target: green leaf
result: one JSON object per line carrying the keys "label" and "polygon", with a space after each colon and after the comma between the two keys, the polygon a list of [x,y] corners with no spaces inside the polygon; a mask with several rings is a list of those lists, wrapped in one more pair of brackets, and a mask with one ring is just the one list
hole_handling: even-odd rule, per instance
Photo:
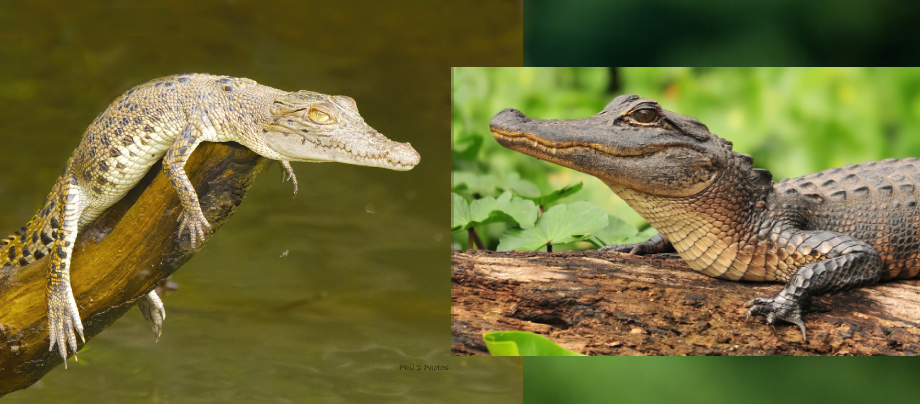
{"label": "green leaf", "polygon": [[491,332],[483,334],[483,339],[491,355],[496,356],[586,356],[581,354],[567,350],[559,346],[555,343],[547,338],[535,333],[519,331],[510,331],[506,332]]}
{"label": "green leaf", "polygon": [[[462,171],[454,171],[452,174],[452,192],[469,190],[469,194],[480,193],[482,177],[470,172]],[[494,190],[494,185],[486,185],[489,189],[488,195]],[[494,177],[490,182],[494,184]]]}
{"label": "green leaf", "polygon": [[658,233],[654,228],[649,227],[640,232],[633,226],[616,217],[610,216],[608,226],[602,230],[591,235],[587,240],[599,248],[608,245],[619,245],[636,243],[645,241]]}
{"label": "green leaf", "polygon": [[506,191],[497,198],[483,198],[472,202],[470,206],[470,213],[471,223],[476,223],[467,227],[472,227],[499,222],[515,223],[522,228],[527,229],[532,228],[537,219],[538,209],[531,201],[525,200],[518,197],[513,197],[511,192]]}
{"label": "green leaf", "polygon": [[452,144],[452,158],[467,161],[473,161],[477,160],[480,149],[483,143],[483,137],[478,134],[468,134],[470,135],[463,136],[455,140]]}
{"label": "green leaf", "polygon": [[517,172],[511,172],[501,177],[494,174],[476,174],[464,171],[454,171],[452,174],[452,192],[467,191],[464,193],[472,195],[477,194],[484,197],[493,196],[505,191],[512,190],[516,193],[522,195],[539,195],[539,190],[532,182],[521,179]]}
{"label": "green leaf", "polygon": [[455,193],[451,193],[452,200],[451,203],[452,207],[451,226],[451,231],[455,232],[463,229],[466,224],[470,222],[470,212],[469,205],[463,197]]}
{"label": "green leaf", "polygon": [[540,194],[539,188],[531,182],[520,178],[520,174],[517,172],[510,172],[502,178],[497,185],[498,188],[511,191],[517,196],[526,197]]}
{"label": "green leaf", "polygon": [[634,237],[638,234],[638,229],[631,225],[616,217],[610,216],[606,227],[600,231],[593,234],[588,240],[599,247],[612,244],[627,244],[623,241]]}
{"label": "green leaf", "polygon": [[600,230],[607,226],[608,217],[602,208],[590,204],[586,202],[577,202],[569,205],[557,205],[546,211],[537,222],[535,227],[528,229],[510,229],[501,236],[497,251],[508,251],[512,250],[525,251],[535,251],[549,244],[567,243],[583,239],[591,234]]}
{"label": "green leaf", "polygon": [[455,232],[488,224],[502,222],[513,223],[522,228],[532,228],[537,218],[538,208],[530,201],[512,196],[511,192],[506,192],[497,198],[488,197],[476,200],[468,205],[464,197],[452,192],[452,218],[451,231]]}
{"label": "green leaf", "polygon": [[548,194],[536,197],[532,197],[523,195],[518,195],[524,198],[532,201],[539,206],[547,206],[560,199],[572,195],[581,190],[583,186],[583,181],[573,185],[569,185],[554,191]]}

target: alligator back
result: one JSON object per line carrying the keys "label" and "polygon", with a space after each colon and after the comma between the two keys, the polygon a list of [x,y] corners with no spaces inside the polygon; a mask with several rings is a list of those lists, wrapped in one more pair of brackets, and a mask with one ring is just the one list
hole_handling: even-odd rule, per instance
{"label": "alligator back", "polygon": [[916,158],[890,159],[835,168],[797,178],[787,179],[775,184],[775,208],[782,210],[785,219],[797,227],[808,230],[823,230],[847,234],[869,243],[877,250],[882,261],[881,279],[904,278],[915,278],[920,272],[920,206],[920,159]]}

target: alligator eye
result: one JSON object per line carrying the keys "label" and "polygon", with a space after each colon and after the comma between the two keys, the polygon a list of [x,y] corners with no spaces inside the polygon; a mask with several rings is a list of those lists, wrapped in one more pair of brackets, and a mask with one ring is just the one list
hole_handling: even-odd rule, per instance
{"label": "alligator eye", "polygon": [[316,123],[321,124],[328,124],[334,122],[330,115],[315,108],[309,111],[309,118]]}
{"label": "alligator eye", "polygon": [[653,122],[657,120],[659,116],[658,111],[653,109],[642,109],[635,111],[632,115],[635,120],[640,123],[649,123]]}

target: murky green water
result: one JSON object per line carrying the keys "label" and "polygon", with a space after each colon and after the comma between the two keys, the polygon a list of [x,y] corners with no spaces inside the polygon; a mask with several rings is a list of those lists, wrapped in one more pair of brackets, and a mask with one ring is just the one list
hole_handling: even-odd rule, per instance
{"label": "murky green water", "polygon": [[[294,164],[301,189],[294,199],[290,183],[282,184],[279,166],[270,166],[259,177],[241,207],[198,255],[174,275],[180,289],[163,299],[168,311],[163,335],[158,344],[135,309],[88,343],[80,354],[81,366],[59,367],[30,388],[5,396],[3,403],[84,402],[153,403],[267,402],[380,403],[521,402],[521,361],[450,357],[448,223],[450,65],[520,65],[520,3],[513,1],[434,2],[401,0],[384,2],[360,1],[302,2],[296,7],[239,1],[211,2],[172,2],[120,1],[107,8],[71,7],[61,0],[0,5],[0,232],[7,234],[25,223],[37,209],[90,121],[122,91],[154,77],[183,72],[206,72],[246,77],[285,90],[302,89],[353,96],[367,122],[392,139],[411,142],[423,158],[414,171],[398,172],[337,164]],[[399,371],[399,365],[448,365],[448,371]]]}

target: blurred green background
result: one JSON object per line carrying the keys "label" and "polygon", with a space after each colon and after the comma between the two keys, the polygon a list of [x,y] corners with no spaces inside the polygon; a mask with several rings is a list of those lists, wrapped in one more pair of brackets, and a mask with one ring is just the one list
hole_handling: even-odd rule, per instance
{"label": "blurred green background", "polygon": [[[597,179],[503,148],[493,139],[488,127],[489,119],[504,108],[515,108],[532,117],[544,119],[577,119],[597,114],[615,95],[630,93],[657,100],[666,109],[699,119],[714,133],[733,142],[735,150],[753,155],[755,166],[770,169],[776,180],[803,175],[832,167],[891,157],[920,156],[920,69],[914,68],[543,68],[522,67],[518,68],[454,68],[452,124],[454,157],[452,166],[455,176],[479,178],[478,184],[457,192],[469,199],[496,195],[503,189],[514,188],[521,178],[534,184],[543,192],[584,181],[584,189],[559,203],[585,200],[602,207],[610,214],[642,228],[644,221]],[[494,249],[505,224],[486,225],[480,232],[490,249]],[[463,231],[454,235],[453,247],[466,249],[467,237]],[[463,154],[467,147],[478,136],[483,144],[475,155]],[[566,248],[587,248],[584,242]]]}
{"label": "blurred green background", "polygon": [[600,403],[638,404],[661,403],[715,404],[720,403],[766,404],[771,403],[916,403],[920,390],[917,386],[920,371],[915,358],[841,358],[803,357],[793,358],[771,357],[752,358],[674,357],[525,357],[524,402],[529,404]]}
{"label": "blurred green background", "polygon": [[[168,314],[159,343],[135,309],[86,344],[78,364],[56,368],[35,385],[2,398],[1,403],[97,402],[102,403],[418,403],[521,402],[521,361],[450,357],[450,316],[447,211],[450,65],[519,65],[521,61],[521,9],[517,0],[477,0],[461,3],[408,0],[275,1],[254,0],[68,2],[63,0],[0,1],[0,237],[14,232],[38,210],[90,122],[121,93],[152,78],[186,72],[205,72],[251,78],[263,84],[293,92],[301,89],[352,96],[369,124],[395,141],[410,142],[421,154],[421,163],[411,171],[403,172],[340,164],[292,163],[301,187],[295,199],[291,183],[281,183],[281,168],[275,163],[257,177],[243,204],[200,252],[174,275],[180,288],[163,299]],[[400,371],[400,365],[442,365],[449,371]],[[0,355],[13,355],[5,338],[0,338]]]}
{"label": "blurred green background", "polygon": [[564,4],[549,0],[528,0],[525,15],[526,22],[524,46],[525,66],[605,66],[622,64],[654,66],[693,65],[784,65],[788,66],[819,65],[917,65],[920,58],[915,46],[920,40],[920,30],[916,30],[916,20],[920,12],[920,3],[912,1],[886,0],[844,2],[832,0],[799,1],[795,0],[717,0],[704,2],[692,0],[658,0],[630,1],[586,0]]}

